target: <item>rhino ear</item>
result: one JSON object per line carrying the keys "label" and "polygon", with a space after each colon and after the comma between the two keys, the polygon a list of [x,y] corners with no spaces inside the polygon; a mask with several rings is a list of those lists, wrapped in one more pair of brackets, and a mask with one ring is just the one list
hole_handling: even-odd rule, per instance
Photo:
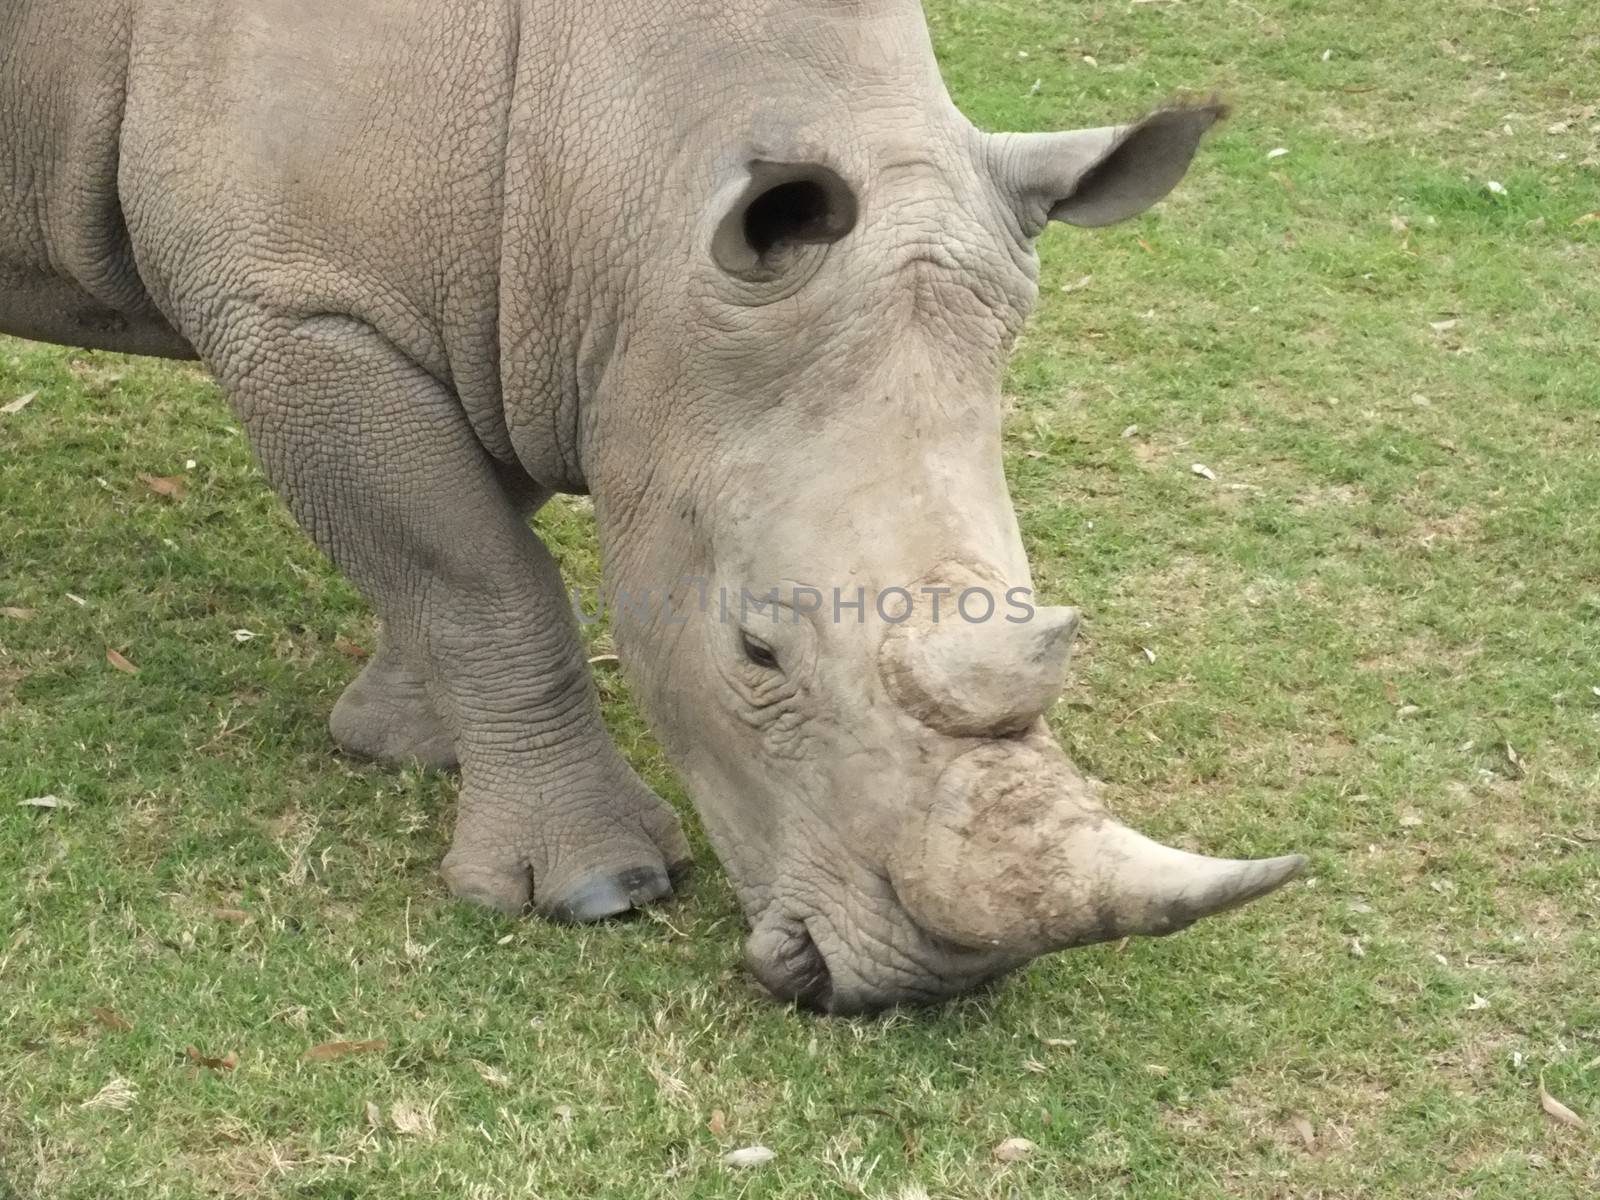
{"label": "rhino ear", "polygon": [[1132,125],[1055,133],[998,135],[990,144],[996,176],[1017,205],[1025,231],[1036,237],[1050,219],[1082,226],[1103,226],[1137,215],[1163,198],[1181,181],[1204,133],[1227,112],[1221,103],[1161,110]]}

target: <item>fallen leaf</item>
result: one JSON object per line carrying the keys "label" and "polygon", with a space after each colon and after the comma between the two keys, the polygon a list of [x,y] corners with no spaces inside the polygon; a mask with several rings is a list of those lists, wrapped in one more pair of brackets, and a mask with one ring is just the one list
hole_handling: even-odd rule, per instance
{"label": "fallen leaf", "polygon": [[775,1151],[761,1145],[752,1145],[731,1151],[722,1156],[723,1163],[734,1168],[750,1168],[760,1166],[773,1161],[776,1157]]}
{"label": "fallen leaf", "polygon": [[366,1120],[370,1128],[376,1129],[383,1129],[383,1119],[381,1110],[377,1104],[369,1100],[364,1105]]}
{"label": "fallen leaf", "polygon": [[218,920],[237,925],[244,925],[250,923],[253,919],[250,913],[240,909],[230,908],[216,908],[211,910],[213,916]]}
{"label": "fallen leaf", "polygon": [[619,656],[613,653],[607,653],[605,654],[599,654],[589,657],[587,661],[589,665],[595,665],[621,662]]}
{"label": "fallen leaf", "polygon": [[85,1109],[108,1108],[125,1112],[137,1099],[138,1090],[137,1085],[130,1081],[118,1077],[112,1079],[92,1097],[81,1103],[80,1108]]}
{"label": "fallen leaf", "polygon": [[39,395],[38,391],[34,391],[22,395],[0,407],[0,414],[11,415],[19,412],[30,404]]}
{"label": "fallen leaf", "polygon": [[1539,1080],[1539,1099],[1543,1111],[1559,1123],[1575,1128],[1584,1128],[1584,1122],[1568,1107],[1548,1092],[1541,1073]]}
{"label": "fallen leaf", "polygon": [[1091,67],[1098,67],[1098,61],[1094,56],[1086,54],[1082,56],[1082,61],[1087,65]]}
{"label": "fallen leaf", "polygon": [[1063,285],[1059,290],[1063,293],[1071,293],[1083,290],[1089,287],[1093,280],[1094,276],[1091,274],[1083,276],[1072,282]]}
{"label": "fallen leaf", "polygon": [[140,671],[132,662],[121,653],[114,649],[108,647],[106,651],[106,661],[114,668],[130,675],[137,675]]}
{"label": "fallen leaf", "polygon": [[992,1154],[997,1161],[1009,1163],[1022,1161],[1032,1154],[1037,1148],[1035,1143],[1023,1138],[1008,1138],[997,1144],[993,1149]]}
{"label": "fallen leaf", "polygon": [[1397,717],[1404,719],[1416,716],[1423,711],[1421,707],[1413,704],[1407,704],[1399,707],[1396,712]]}
{"label": "fallen leaf", "polygon": [[341,636],[335,638],[333,645],[336,651],[353,659],[366,659],[370,653],[367,649]]}
{"label": "fallen leaf", "polygon": [[1474,993],[1471,1001],[1466,1007],[1467,1011],[1480,1011],[1490,1007],[1490,1001],[1478,994]]}
{"label": "fallen leaf", "polygon": [[401,1100],[391,1107],[389,1117],[396,1132],[402,1135],[417,1138],[421,1140],[431,1140],[436,1134],[436,1126],[432,1107]]}
{"label": "fallen leaf", "polygon": [[1494,195],[1503,196],[1508,195],[1507,190],[1504,185],[1497,181],[1493,180],[1488,180],[1485,184],[1486,189]]}
{"label": "fallen leaf", "polygon": [[1429,323],[1432,330],[1437,333],[1447,332],[1457,327],[1459,323],[1459,319],[1448,319]]}
{"label": "fallen leaf", "polygon": [[1269,160],[1277,159],[1285,156],[1289,154],[1289,149],[1285,147],[1276,147],[1268,152],[1266,156]]}
{"label": "fallen leaf", "polygon": [[1316,1139],[1314,1129],[1310,1121],[1305,1116],[1296,1114],[1292,1119],[1292,1124],[1308,1153],[1314,1153],[1316,1149]]}
{"label": "fallen leaf", "polygon": [[1131,438],[1138,434],[1140,428],[1136,423],[1125,427],[1120,436],[1121,438],[1126,439]]}
{"label": "fallen leaf", "polygon": [[1386,680],[1382,685],[1386,700],[1392,705],[1398,706],[1400,702],[1400,694],[1395,684]]}
{"label": "fallen leaf", "polygon": [[87,601],[82,597],[69,592],[64,594],[66,599],[81,607],[87,607]]}
{"label": "fallen leaf", "polygon": [[1141,237],[1135,239],[1143,251],[1154,256],[1155,251],[1152,245],[1145,239]]}
{"label": "fallen leaf", "polygon": [[1600,211],[1594,211],[1581,215],[1571,223],[1575,226],[1579,226],[1597,222],[1600,222]]}
{"label": "fallen leaf", "polygon": [[1170,1068],[1160,1064],[1146,1064],[1145,1069],[1148,1074],[1160,1078],[1165,1078],[1170,1076]]}
{"label": "fallen leaf", "polygon": [[97,1006],[90,1009],[92,1016],[105,1027],[116,1032],[126,1032],[131,1031],[133,1027],[132,1023],[112,1010]]}
{"label": "fallen leaf", "polygon": [[1041,1039],[1044,1045],[1051,1048],[1062,1049],[1074,1048],[1078,1044],[1076,1039],[1051,1037]]}
{"label": "fallen leaf", "polygon": [[1526,775],[1526,762],[1507,739],[1503,744],[1504,753],[1508,764],[1514,772],[1513,778],[1520,779]]}
{"label": "fallen leaf", "polygon": [[353,1054],[380,1051],[386,1049],[387,1041],[383,1039],[373,1039],[362,1041],[351,1041],[341,1040],[325,1042],[312,1047],[304,1053],[301,1060],[311,1062],[330,1061]]}
{"label": "fallen leaf", "polygon": [[1192,474],[1213,481],[1217,478],[1215,472],[1203,463],[1193,463],[1190,469]]}
{"label": "fallen leaf", "polygon": [[1367,953],[1359,936],[1351,939],[1350,949],[1350,953],[1352,957],[1359,959],[1363,959]]}
{"label": "fallen leaf", "polygon": [[652,1064],[647,1064],[647,1070],[664,1096],[673,1101],[687,1101],[691,1095],[690,1087],[680,1079],[664,1069]]}
{"label": "fallen leaf", "polygon": [[495,1068],[481,1061],[475,1059],[470,1061],[474,1069],[486,1083],[493,1087],[504,1088],[511,1086],[511,1080],[509,1076]]}
{"label": "fallen leaf", "polygon": [[0,607],[0,616],[19,621],[27,621],[33,619],[36,610],[25,608],[9,607]]}
{"label": "fallen leaf", "polygon": [[1151,664],[1155,663],[1157,659],[1156,652],[1152,649],[1148,647],[1141,647],[1142,652],[1147,661]]}
{"label": "fallen leaf", "polygon": [[204,1054],[191,1044],[186,1049],[186,1055],[191,1062],[200,1067],[221,1071],[231,1071],[237,1066],[238,1058],[236,1053],[230,1052],[224,1057],[217,1057]]}
{"label": "fallen leaf", "polygon": [[726,1131],[726,1120],[725,1113],[720,1109],[714,1109],[711,1113],[707,1125],[707,1130],[715,1137],[721,1138]]}
{"label": "fallen leaf", "polygon": [[573,1119],[574,1111],[570,1105],[564,1104],[554,1106],[552,1113],[555,1118],[564,1122],[569,1122]]}
{"label": "fallen leaf", "polygon": [[181,500],[187,495],[187,485],[181,477],[159,477],[141,473],[139,477],[154,494],[175,500]]}
{"label": "fallen leaf", "polygon": [[52,794],[22,800],[18,802],[18,807],[29,807],[45,809],[56,809],[72,807],[71,802]]}

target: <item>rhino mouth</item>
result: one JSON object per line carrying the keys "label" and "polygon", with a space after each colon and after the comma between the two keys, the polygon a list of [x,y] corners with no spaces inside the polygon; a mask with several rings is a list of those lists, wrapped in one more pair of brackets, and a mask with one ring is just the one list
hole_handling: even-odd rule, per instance
{"label": "rhino mouth", "polygon": [[835,993],[831,971],[813,936],[803,920],[787,920],[751,936],[746,947],[746,961],[749,969],[761,985],[776,998],[816,1012],[831,1012]]}
{"label": "rhino mouth", "polygon": [[833,953],[834,965],[812,931],[815,926],[826,945],[838,945],[827,922],[814,917],[781,917],[762,920],[746,942],[745,965],[761,986],[777,999],[809,1011],[834,1016],[869,1014],[897,1005],[930,1005],[993,980],[1014,966],[1016,961],[958,946],[918,928],[902,910],[897,914],[903,926],[895,942],[914,942],[919,952],[915,959],[876,969],[859,960],[861,956],[841,945]]}

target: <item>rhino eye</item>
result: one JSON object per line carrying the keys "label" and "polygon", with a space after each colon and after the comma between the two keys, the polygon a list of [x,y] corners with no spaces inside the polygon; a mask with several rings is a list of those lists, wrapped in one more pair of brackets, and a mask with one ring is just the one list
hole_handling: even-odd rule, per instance
{"label": "rhino eye", "polygon": [[858,207],[855,196],[839,174],[818,164],[792,163],[752,163],[748,184],[720,224],[713,243],[713,255],[722,268],[735,276],[756,282],[774,279],[803,262],[815,262],[821,249],[845,237],[857,223]]}
{"label": "rhino eye", "polygon": [[762,640],[747,632],[741,631],[742,650],[749,661],[758,666],[770,670],[779,670],[779,661],[773,648]]}

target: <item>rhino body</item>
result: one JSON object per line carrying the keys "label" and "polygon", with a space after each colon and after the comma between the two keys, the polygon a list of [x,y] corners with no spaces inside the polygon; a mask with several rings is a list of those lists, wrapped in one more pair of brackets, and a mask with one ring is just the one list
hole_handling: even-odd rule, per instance
{"label": "rhino body", "polygon": [[[838,1012],[951,995],[1061,946],[1174,928],[1277,887],[1301,861],[1224,862],[1157,847],[1110,820],[1044,730],[1078,623],[1074,610],[1036,607],[1001,467],[999,371],[1035,295],[1034,239],[1051,219],[1099,225],[1147,208],[1179,180],[1215,109],[1169,109],[1130,126],[1048,135],[983,135],[948,100],[914,0],[0,0],[0,331],[42,340],[203,361],[225,388],[274,489],[380,614],[381,649],[335,705],[330,728],[348,752],[462,770],[457,828],[442,871],[454,892],[501,909],[590,921],[665,897],[690,855],[673,812],[640,782],[606,736],[560,572],[526,520],[554,492],[592,493],[608,588],[622,599],[615,635],[642,702],[676,759],[751,923],[747,961],[774,994]],[[984,621],[948,602],[1011,601]]]}

